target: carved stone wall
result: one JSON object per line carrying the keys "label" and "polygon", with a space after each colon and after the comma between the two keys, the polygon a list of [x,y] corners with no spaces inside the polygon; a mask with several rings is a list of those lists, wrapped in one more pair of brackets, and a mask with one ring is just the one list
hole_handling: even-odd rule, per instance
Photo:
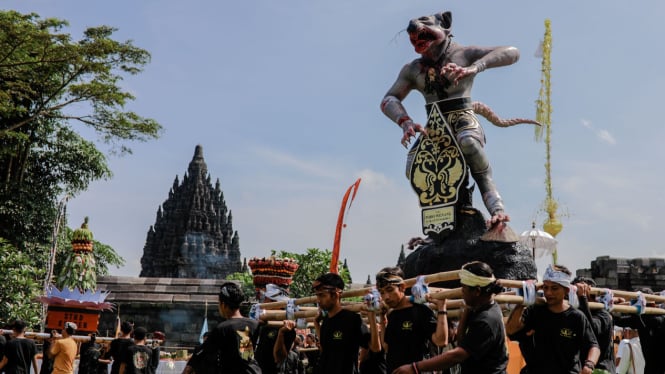
{"label": "carved stone wall", "polygon": [[615,258],[607,256],[600,256],[591,262],[591,269],[580,269],[576,271],[577,276],[582,276],[594,279],[598,287],[630,291],[637,290],[646,287],[651,288],[655,293],[665,289],[665,258],[635,258],[631,259],[623,258]]}
{"label": "carved stone wall", "polygon": [[195,278],[206,279],[223,279],[229,274],[240,271],[242,264],[240,259],[239,236],[232,228],[232,215],[225,202],[218,178],[213,188],[201,146],[197,144],[194,156],[181,183],[176,175],[167,199],[158,209],[155,224],[148,230],[146,242],[141,260],[141,277]]}
{"label": "carved stone wall", "polygon": [[101,336],[113,336],[116,328],[116,319],[118,315],[122,321],[131,321],[137,326],[145,327],[149,332],[160,331],[165,333],[168,346],[179,346],[192,347],[198,344],[200,333],[207,313],[209,330],[223,320],[218,313],[218,295],[220,287],[225,281],[216,279],[160,278],[105,276],[98,279],[98,290],[110,292],[106,300],[115,305],[115,311],[106,311],[101,314],[98,329]]}

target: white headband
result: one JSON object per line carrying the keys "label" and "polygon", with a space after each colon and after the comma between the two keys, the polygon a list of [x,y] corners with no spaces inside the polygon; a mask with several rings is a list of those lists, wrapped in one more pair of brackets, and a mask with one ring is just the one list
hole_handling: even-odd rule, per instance
{"label": "white headband", "polygon": [[566,288],[570,288],[570,284],[571,280],[570,275],[558,270],[554,270],[550,264],[543,275],[543,281],[549,281],[557,283]]}
{"label": "white headband", "polygon": [[477,275],[465,269],[461,269],[459,272],[459,276],[461,284],[472,287],[484,287],[497,280],[494,276],[490,277],[486,277]]}

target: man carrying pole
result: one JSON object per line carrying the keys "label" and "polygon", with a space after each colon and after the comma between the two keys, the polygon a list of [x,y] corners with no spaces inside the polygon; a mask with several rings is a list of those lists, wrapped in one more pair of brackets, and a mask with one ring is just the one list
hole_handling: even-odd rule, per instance
{"label": "man carrying pole", "polygon": [[312,288],[315,293],[320,310],[316,318],[315,327],[320,338],[321,352],[319,359],[317,374],[356,374],[358,370],[358,355],[360,347],[368,348],[368,342],[370,338],[369,330],[362,320],[361,316],[357,313],[343,309],[341,305],[341,294],[344,287],[344,281],[338,274],[328,273],[318,277],[313,283]]}
{"label": "man carrying pole", "polygon": [[[544,374],[591,374],[595,367],[600,355],[600,349],[589,320],[578,310],[573,308],[565,299],[571,286],[571,272],[563,266],[557,265],[550,265],[543,276],[543,290],[546,301],[546,305],[533,305],[526,308],[522,305],[517,305],[512,311],[506,324],[507,334],[512,335],[523,329],[534,330],[534,341],[533,358],[529,363],[529,372]],[[581,352],[587,352],[586,357],[581,357]]]}
{"label": "man carrying pole", "polygon": [[476,261],[464,265],[459,274],[460,281],[462,285],[462,296],[466,305],[461,320],[459,327],[460,334],[458,346],[435,357],[401,366],[392,372],[395,374],[417,374],[421,372],[445,369],[457,364],[461,364],[462,374],[505,374],[508,360],[503,320],[500,307],[494,300],[494,295],[500,293],[502,289],[498,284],[489,265]]}
{"label": "man carrying pole", "polygon": [[422,360],[428,352],[428,341],[440,347],[447,345],[448,338],[446,300],[429,299],[438,306],[436,316],[428,305],[413,303],[405,293],[404,273],[399,267],[385,267],[376,274],[376,286],[380,293],[384,304],[390,308],[386,316],[381,318],[382,323],[387,325],[382,326],[383,336],[383,345],[386,352],[386,358],[389,372],[404,364]]}

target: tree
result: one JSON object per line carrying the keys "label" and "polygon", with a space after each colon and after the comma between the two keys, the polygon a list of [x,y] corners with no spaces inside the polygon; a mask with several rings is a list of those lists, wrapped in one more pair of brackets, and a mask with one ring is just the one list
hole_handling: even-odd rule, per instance
{"label": "tree", "polygon": [[35,299],[41,295],[43,273],[43,268],[32,265],[33,261],[27,254],[19,251],[4,239],[0,238],[0,284],[0,329],[16,319],[23,319],[31,326],[37,325],[40,321],[41,304]]}
{"label": "tree", "polygon": [[227,275],[226,279],[239,282],[246,297],[247,301],[251,301],[255,300],[255,296],[256,292],[253,282],[252,276],[250,272],[236,272],[231,274]]}
{"label": "tree", "polygon": [[85,30],[82,40],[74,41],[63,29],[68,25],[66,21],[53,18],[42,19],[36,14],[24,15],[14,11],[0,11],[0,237],[4,237],[20,250],[32,250],[31,246],[42,247],[49,242],[51,230],[56,214],[56,202],[64,195],[72,196],[86,189],[91,181],[112,177],[105,157],[92,141],[84,139],[73,126],[81,125],[91,128],[113,152],[127,153],[132,151],[124,143],[128,141],[144,141],[158,137],[161,127],[156,121],[123,109],[135,97],[120,87],[123,76],[137,74],[150,59],[149,52],[132,45],[131,41],[119,42],[111,38],[115,28],[107,26],[92,27]]}
{"label": "tree", "polygon": [[[131,41],[120,42],[113,39],[114,27],[102,26],[88,28],[79,41],[62,31],[68,25],[66,21],[53,18],[42,19],[37,15],[0,10],[0,238],[6,238],[1,247],[2,277],[11,274],[10,287],[2,287],[1,304],[17,307],[10,310],[0,310],[0,318],[33,316],[31,309],[21,303],[31,303],[30,292],[41,292],[43,275],[38,269],[47,269],[53,231],[59,212],[58,202],[85,190],[92,181],[112,177],[105,155],[94,142],[82,136],[83,127],[88,128],[101,144],[108,146],[110,152],[132,153],[126,142],[145,141],[158,137],[161,127],[155,120],[143,117],[124,108],[135,97],[121,87],[123,77],[140,73],[151,57],[148,52],[133,45]],[[107,265],[118,265],[124,262],[109,246],[98,243],[95,256],[98,275],[108,273]],[[71,250],[70,243],[58,243],[58,260]]]}
{"label": "tree", "polygon": [[[133,95],[118,86],[123,77],[117,73],[138,74],[151,57],[148,52],[132,45],[131,41],[119,42],[110,38],[117,29],[107,26],[90,27],[84,33],[84,39],[73,43],[69,34],[59,32],[69,23],[55,18],[41,19],[35,13],[24,15],[14,11],[1,11],[0,16],[0,66],[1,72],[0,115],[3,119],[0,134],[6,135],[26,127],[38,127],[42,119],[74,120],[91,127],[102,135],[104,141],[111,142],[118,140],[145,140],[156,137],[160,127],[156,121],[142,117],[133,112],[121,110],[127,102],[134,99]],[[93,112],[77,112],[83,103]],[[76,109],[65,112],[76,103]]]}
{"label": "tree", "polygon": [[[284,251],[280,251],[277,255],[274,249],[271,254],[281,258],[293,258],[298,262],[299,266],[293,277],[293,282],[290,287],[290,293],[292,298],[300,298],[312,295],[311,286],[313,281],[319,276],[329,272],[330,263],[332,258],[332,252],[329,250],[321,250],[317,248],[308,248],[305,253],[295,253]],[[341,266],[339,273],[344,280],[346,285],[350,285],[351,281],[350,273],[347,267]]]}

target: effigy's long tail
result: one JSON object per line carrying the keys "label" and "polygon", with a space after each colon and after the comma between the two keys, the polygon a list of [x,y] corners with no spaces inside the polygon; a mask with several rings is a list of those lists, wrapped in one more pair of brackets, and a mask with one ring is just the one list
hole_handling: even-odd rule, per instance
{"label": "effigy's long tail", "polygon": [[472,103],[472,107],[475,113],[480,114],[490,122],[496,126],[505,128],[519,124],[533,124],[541,127],[540,123],[534,120],[523,118],[517,118],[503,119],[498,116],[490,107],[485,104],[481,102],[476,101]]}

